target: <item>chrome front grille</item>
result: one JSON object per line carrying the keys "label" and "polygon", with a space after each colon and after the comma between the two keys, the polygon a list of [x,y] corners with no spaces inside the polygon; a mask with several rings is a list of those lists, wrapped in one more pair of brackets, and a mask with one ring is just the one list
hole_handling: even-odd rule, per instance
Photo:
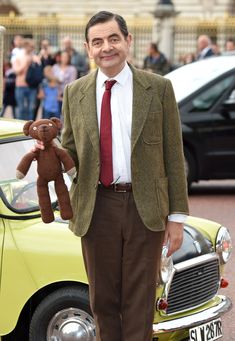
{"label": "chrome front grille", "polygon": [[[219,282],[220,278],[219,269],[219,262],[217,257],[212,257],[211,259],[205,260],[205,259],[200,263],[195,262],[195,258],[191,266],[182,267],[177,269],[177,265],[170,287],[167,302],[168,300],[168,307],[166,313],[169,314],[176,313],[182,311],[187,310],[200,305],[208,301],[215,296],[219,288]],[[203,255],[201,258],[203,259]]]}

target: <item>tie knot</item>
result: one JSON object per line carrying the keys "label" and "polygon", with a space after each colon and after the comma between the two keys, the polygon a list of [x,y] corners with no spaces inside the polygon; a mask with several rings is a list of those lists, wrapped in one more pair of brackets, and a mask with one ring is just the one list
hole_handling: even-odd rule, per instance
{"label": "tie knot", "polygon": [[112,86],[116,83],[116,80],[112,80],[108,81],[109,80],[105,81],[105,90],[111,90]]}

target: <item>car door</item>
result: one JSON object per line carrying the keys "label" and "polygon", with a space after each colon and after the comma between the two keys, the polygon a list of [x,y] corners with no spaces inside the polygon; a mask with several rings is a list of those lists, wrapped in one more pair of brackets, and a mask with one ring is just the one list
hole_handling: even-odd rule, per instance
{"label": "car door", "polygon": [[227,82],[227,87],[215,107],[212,113],[213,117],[213,157],[212,159],[213,173],[216,178],[235,178],[235,69],[231,74],[227,75],[224,79],[225,82]]}
{"label": "car door", "polygon": [[[225,149],[227,154],[229,150],[234,149],[234,122],[231,124],[231,115],[225,115],[222,104],[231,91],[234,83],[234,74],[228,73],[211,82],[192,95],[185,102],[180,109],[181,111],[184,141],[186,145],[192,146],[197,163],[198,172],[198,176],[200,179],[219,178],[223,171],[224,166],[220,164],[220,159],[223,158]],[[230,135],[227,134],[229,130]]]}
{"label": "car door", "polygon": [[4,237],[5,231],[4,222],[2,218],[0,218],[0,293],[1,291],[1,282],[2,266],[2,258],[4,242]]}

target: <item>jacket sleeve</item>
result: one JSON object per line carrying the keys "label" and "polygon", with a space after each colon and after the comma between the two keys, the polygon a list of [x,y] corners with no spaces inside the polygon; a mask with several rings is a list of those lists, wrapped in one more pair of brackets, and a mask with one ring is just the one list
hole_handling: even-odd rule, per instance
{"label": "jacket sleeve", "polygon": [[163,99],[163,110],[164,114],[163,125],[163,142],[165,167],[168,179],[169,210],[170,214],[180,213],[184,214],[188,214],[189,210],[188,207],[187,184],[185,170],[184,156],[183,152],[182,133],[179,112],[171,82],[167,78]]}
{"label": "jacket sleeve", "polygon": [[64,120],[64,126],[62,132],[62,147],[67,150],[70,155],[74,161],[76,167],[78,170],[79,163],[75,142],[73,129],[71,121],[71,115],[69,105],[69,93],[68,95],[69,90],[69,86],[66,86],[65,91],[64,89],[63,101],[62,112]]}

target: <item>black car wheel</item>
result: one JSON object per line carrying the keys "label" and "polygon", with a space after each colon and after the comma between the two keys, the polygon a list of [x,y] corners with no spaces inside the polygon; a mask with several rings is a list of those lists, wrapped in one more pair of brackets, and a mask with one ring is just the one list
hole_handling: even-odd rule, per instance
{"label": "black car wheel", "polygon": [[58,341],[60,340],[67,341],[71,340],[76,341],[95,341],[95,326],[89,306],[89,298],[87,289],[76,287],[65,287],[57,290],[49,295],[39,304],[34,313],[30,324],[29,337],[29,341]]}
{"label": "black car wheel", "polygon": [[187,175],[188,188],[190,188],[191,183],[196,180],[196,171],[195,160],[191,152],[186,148],[184,150],[185,163],[186,177]]}

